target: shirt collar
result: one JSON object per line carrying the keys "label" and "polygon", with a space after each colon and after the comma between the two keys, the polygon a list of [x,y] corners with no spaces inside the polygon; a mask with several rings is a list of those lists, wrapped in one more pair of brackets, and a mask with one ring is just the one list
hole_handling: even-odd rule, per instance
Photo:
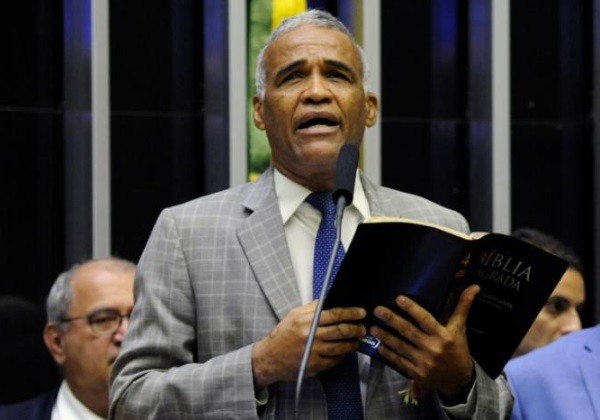
{"label": "shirt collar", "polygon": [[97,415],[88,408],[75,396],[65,380],[63,380],[58,395],[55,407],[55,409],[58,409],[59,418],[74,419],[102,420],[102,418]]}
{"label": "shirt collar", "polygon": [[[312,191],[301,185],[289,179],[276,169],[274,169],[274,177],[275,191],[278,198],[278,202],[284,226]],[[369,218],[370,212],[368,203],[359,174],[357,169],[354,190],[353,202],[349,207],[355,208],[361,215],[363,219]]]}

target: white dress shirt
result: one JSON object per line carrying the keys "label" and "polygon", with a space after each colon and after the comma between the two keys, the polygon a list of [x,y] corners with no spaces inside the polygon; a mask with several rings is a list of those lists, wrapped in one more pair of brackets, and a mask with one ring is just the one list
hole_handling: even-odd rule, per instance
{"label": "white dress shirt", "polygon": [[[301,297],[303,304],[308,303],[313,300],[313,269],[312,265],[315,242],[317,233],[321,219],[321,212],[304,201],[312,192],[306,188],[292,181],[282,175],[279,171],[275,170],[274,174],[275,188],[283,221],[286,237],[290,251],[295,274],[297,279]],[[347,250],[359,224],[370,215],[370,209],[359,177],[357,172],[355,185],[353,202],[345,209],[342,224],[342,245]]]}
{"label": "white dress shirt", "polygon": [[[306,304],[313,300],[313,255],[317,232],[322,217],[320,212],[304,200],[313,192],[292,181],[275,169],[274,174],[275,188],[283,221],[285,233],[301,297],[302,303]],[[342,221],[342,243],[346,251],[359,224],[370,216],[370,208],[357,171],[353,198],[353,202],[345,209]],[[358,358],[360,385],[363,408],[365,405],[367,380],[369,375],[370,360],[368,356],[358,352]]]}
{"label": "white dress shirt", "polygon": [[94,413],[79,401],[70,389],[66,381],[63,381],[61,385],[52,411],[51,420],[103,420],[103,418]]}

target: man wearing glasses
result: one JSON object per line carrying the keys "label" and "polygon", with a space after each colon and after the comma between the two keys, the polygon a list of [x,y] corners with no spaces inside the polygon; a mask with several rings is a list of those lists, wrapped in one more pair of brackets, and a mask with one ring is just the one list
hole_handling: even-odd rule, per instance
{"label": "man wearing glasses", "polygon": [[34,419],[95,419],[106,418],[108,414],[108,381],[113,364],[119,352],[133,305],[133,284],[136,266],[128,261],[115,258],[107,258],[88,261],[74,266],[59,276],[50,290],[47,300],[47,322],[44,332],[44,340],[50,353],[59,367],[64,379],[59,387],[50,393],[34,399],[0,408],[0,418]]}

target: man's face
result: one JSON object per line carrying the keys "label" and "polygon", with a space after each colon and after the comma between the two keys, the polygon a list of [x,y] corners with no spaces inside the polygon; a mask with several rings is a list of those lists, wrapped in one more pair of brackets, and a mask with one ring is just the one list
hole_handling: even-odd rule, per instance
{"label": "man's face", "polygon": [[336,30],[308,25],[303,25],[288,32],[272,43],[265,52],[265,66],[267,70],[266,88],[264,98],[254,97],[254,120],[257,127],[266,131],[271,148],[273,165],[286,176],[314,190],[331,189],[339,150],[344,143],[360,144],[366,126],[370,128],[376,121],[378,101],[372,93],[365,93],[363,82],[363,71],[358,51],[352,41],[344,34]]}
{"label": "man's face", "polygon": [[[62,369],[65,377],[76,396],[81,389],[87,392],[107,392],[110,373],[114,362],[119,352],[128,322],[128,318],[123,318],[121,325],[116,332],[102,335],[94,333],[85,318],[69,321],[67,331],[61,334],[61,354],[52,354]],[[66,318],[80,317],[101,309],[115,309],[121,314],[129,314],[133,306],[133,290],[134,270],[122,271],[111,271],[104,268],[105,262],[100,261],[86,264],[80,267],[75,273],[71,281],[72,303]]]}
{"label": "man's face", "polygon": [[541,347],[571,332],[580,330],[582,326],[578,311],[584,303],[585,297],[585,290],[583,277],[579,271],[569,268],[559,282],[548,300],[546,304],[540,312],[519,346],[516,355],[524,354],[539,347]]}

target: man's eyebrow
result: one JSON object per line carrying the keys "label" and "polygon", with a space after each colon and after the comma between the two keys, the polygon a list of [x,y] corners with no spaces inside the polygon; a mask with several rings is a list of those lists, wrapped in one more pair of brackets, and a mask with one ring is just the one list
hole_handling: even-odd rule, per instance
{"label": "man's eyebrow", "polygon": [[[338,60],[332,59],[325,59],[324,61],[328,66],[339,69],[351,75],[356,78],[358,77],[357,73],[354,68],[344,62]],[[296,69],[301,67],[306,64],[307,60],[305,59],[299,59],[287,65],[279,70],[275,74],[275,80],[277,80],[283,76]]]}
{"label": "man's eyebrow", "polygon": [[344,62],[338,60],[332,59],[326,59],[325,62],[327,65],[343,70],[348,73],[356,77],[357,73],[354,69],[354,68]]}
{"label": "man's eyebrow", "polygon": [[104,312],[121,312],[116,307],[106,306],[102,306],[88,312],[88,314],[92,314]]}
{"label": "man's eyebrow", "polygon": [[301,67],[305,64],[307,60],[305,59],[301,59],[294,61],[276,72],[275,75],[275,80],[277,80],[282,76],[297,68]]}

